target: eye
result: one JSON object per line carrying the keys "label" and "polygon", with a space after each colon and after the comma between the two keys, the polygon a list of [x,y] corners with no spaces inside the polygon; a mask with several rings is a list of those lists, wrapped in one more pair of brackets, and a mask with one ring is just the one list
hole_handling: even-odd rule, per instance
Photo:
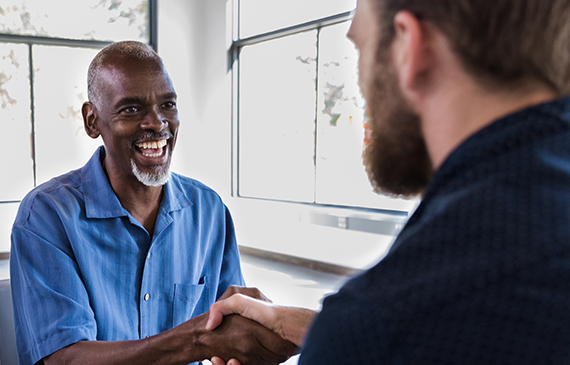
{"label": "eye", "polygon": [[123,108],[121,111],[121,113],[132,114],[136,113],[140,111],[140,108],[135,106],[128,106],[130,107]]}
{"label": "eye", "polygon": [[166,102],[163,104],[163,108],[168,109],[176,109],[176,104],[174,102],[168,101],[170,102]]}

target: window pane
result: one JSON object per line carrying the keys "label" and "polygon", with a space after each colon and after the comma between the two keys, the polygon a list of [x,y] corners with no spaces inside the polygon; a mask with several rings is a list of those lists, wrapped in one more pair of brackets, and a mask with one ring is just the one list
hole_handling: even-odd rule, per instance
{"label": "window pane", "polygon": [[148,42],[148,10],[147,1],[135,0],[60,0],[56,1],[36,0],[3,0],[0,10],[0,33],[45,36],[75,39],[91,39],[111,41],[113,40],[132,39]]}
{"label": "window pane", "polygon": [[90,62],[97,52],[97,50],[47,46],[38,46],[33,48],[34,63],[35,119],[36,161],[37,185],[53,177],[83,166],[102,142],[100,138],[93,140],[84,132],[81,110],[82,103],[87,100],[87,70]]}
{"label": "window pane", "polygon": [[0,252],[10,252],[10,238],[12,226],[14,222],[19,205],[19,203],[0,203]]}
{"label": "window pane", "polygon": [[294,25],[352,10],[356,7],[356,0],[289,0],[285,1],[279,0],[240,0],[240,37],[245,38],[257,34],[275,30]]}
{"label": "window pane", "polygon": [[242,48],[240,59],[239,167],[239,194],[244,196],[314,202],[314,140],[316,93],[316,31],[311,31]]}
{"label": "window pane", "polygon": [[319,95],[317,121],[317,148],[316,199],[318,203],[367,207],[397,210],[409,210],[415,202],[391,198],[374,193],[362,164],[364,102],[358,87],[357,64],[358,55],[353,45],[346,37],[350,21],[333,26],[324,28],[320,32],[319,49]]}
{"label": "window pane", "polygon": [[31,156],[30,88],[29,77],[28,49],[27,45],[6,44],[0,44],[0,129],[4,131],[3,146],[4,153],[2,171],[0,175],[0,201],[20,200],[33,186],[33,162]]}

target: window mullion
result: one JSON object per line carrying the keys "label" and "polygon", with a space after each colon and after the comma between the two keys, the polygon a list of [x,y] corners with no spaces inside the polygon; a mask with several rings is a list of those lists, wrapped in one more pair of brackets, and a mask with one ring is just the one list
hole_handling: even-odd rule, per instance
{"label": "window mullion", "polygon": [[317,201],[317,162],[318,140],[318,116],[319,94],[319,69],[320,49],[319,44],[321,28],[318,27],[316,37],[316,50],[315,73],[315,103],[314,126],[314,182],[314,191],[313,198],[315,204]]}
{"label": "window mullion", "polygon": [[33,166],[33,181],[34,187],[37,186],[37,178],[36,159],[35,136],[35,110],[34,87],[34,73],[33,50],[33,45],[28,43],[28,54],[29,76],[30,98],[30,111],[31,133],[30,137],[31,151],[31,155]]}

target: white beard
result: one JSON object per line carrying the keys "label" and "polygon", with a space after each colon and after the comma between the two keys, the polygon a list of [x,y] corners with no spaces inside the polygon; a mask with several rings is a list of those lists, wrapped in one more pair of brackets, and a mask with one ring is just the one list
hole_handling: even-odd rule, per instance
{"label": "white beard", "polygon": [[161,186],[167,183],[171,177],[171,173],[170,168],[167,168],[166,171],[158,171],[154,173],[141,172],[138,168],[135,162],[131,159],[132,172],[139,181],[143,184],[147,186],[155,187],[157,186]]}

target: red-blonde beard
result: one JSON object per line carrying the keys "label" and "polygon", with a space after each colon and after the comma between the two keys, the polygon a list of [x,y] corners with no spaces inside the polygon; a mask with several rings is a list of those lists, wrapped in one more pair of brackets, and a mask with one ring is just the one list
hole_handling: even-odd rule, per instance
{"label": "red-blonde beard", "polygon": [[433,173],[433,169],[421,128],[420,118],[411,108],[405,100],[398,86],[398,81],[386,51],[378,53],[374,82],[368,86],[367,104],[368,126],[370,130],[369,140],[363,152],[363,159],[367,174],[373,187],[376,192],[397,196],[414,196],[422,193],[430,180]]}

